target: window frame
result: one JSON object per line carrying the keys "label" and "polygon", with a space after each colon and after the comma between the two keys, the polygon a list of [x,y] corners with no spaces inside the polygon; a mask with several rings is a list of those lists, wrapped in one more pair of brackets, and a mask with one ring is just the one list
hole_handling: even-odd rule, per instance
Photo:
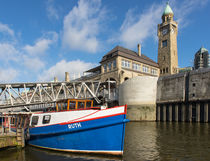
{"label": "window frame", "polygon": [[121,62],[121,66],[125,68],[130,68],[131,63],[132,62],[124,59],[122,59]]}
{"label": "window frame", "polygon": [[[42,124],[49,124],[51,119],[51,115],[45,115],[44,115],[42,120]],[[49,116],[49,120],[45,120],[45,117],[48,116]]]}
{"label": "window frame", "polygon": [[107,72],[107,65],[105,64],[103,65],[104,71],[105,72]]}
{"label": "window frame", "polygon": [[163,40],[162,43],[162,48],[167,47],[167,40]]}
{"label": "window frame", "polygon": [[[36,126],[37,125],[39,120],[39,116],[34,116],[32,117],[31,126]],[[37,118],[36,122],[34,124],[34,118]]]}

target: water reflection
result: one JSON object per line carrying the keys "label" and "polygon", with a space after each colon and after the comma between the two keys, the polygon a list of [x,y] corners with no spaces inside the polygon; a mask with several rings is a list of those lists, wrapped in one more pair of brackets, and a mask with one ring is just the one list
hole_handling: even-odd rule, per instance
{"label": "water reflection", "polygon": [[206,161],[210,160],[210,128],[209,124],[191,123],[167,123],[159,122],[161,123],[147,122],[134,122],[128,124],[126,131],[126,135],[125,154],[122,160],[131,161],[143,161],[147,160],[174,161]]}
{"label": "water reflection", "polygon": [[115,158],[107,156],[103,156],[83,155],[50,151],[32,147],[28,146],[22,150],[18,150],[14,148],[5,150],[0,150],[0,160],[3,161],[62,161],[66,160],[73,161],[115,161],[119,160],[130,161],[151,161],[155,160],[160,161],[208,161],[210,157],[210,124],[184,123],[170,123],[142,122],[129,122],[126,127],[125,143],[124,152],[123,158]]}
{"label": "water reflection", "polygon": [[29,146],[27,146],[27,147],[21,150],[17,150],[16,148],[4,150],[5,151],[0,151],[0,155],[1,161],[67,161],[65,160],[72,161],[108,161],[106,160],[113,161],[120,161],[123,159],[120,157],[102,156],[86,155],[76,154],[60,152],[53,151],[41,149]]}
{"label": "water reflection", "polygon": [[143,160],[157,160],[159,157],[159,153],[157,145],[157,134],[156,123],[152,122],[131,122],[127,124],[126,129],[125,145],[125,149],[124,153],[123,160],[129,161],[133,161],[138,160],[138,161]]}

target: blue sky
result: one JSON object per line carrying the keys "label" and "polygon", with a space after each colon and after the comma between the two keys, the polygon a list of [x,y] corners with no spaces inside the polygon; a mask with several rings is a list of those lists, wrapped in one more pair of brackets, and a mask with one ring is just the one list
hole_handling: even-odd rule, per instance
{"label": "blue sky", "polygon": [[[161,16],[165,7],[167,0],[77,0],[20,0],[16,1],[12,0],[0,0],[0,82],[22,82],[51,81],[55,75],[61,80],[64,80],[64,73],[69,71],[71,79],[78,77],[79,73],[82,75],[83,71],[98,65],[103,55],[105,54],[117,45],[136,51],[138,42],[142,45],[142,53],[154,60],[157,61],[158,40],[157,37],[157,24],[161,22]],[[169,2],[174,14],[174,18],[178,23],[178,51],[179,67],[192,66],[195,52],[202,46],[210,50],[210,9],[210,0],[170,0]]]}

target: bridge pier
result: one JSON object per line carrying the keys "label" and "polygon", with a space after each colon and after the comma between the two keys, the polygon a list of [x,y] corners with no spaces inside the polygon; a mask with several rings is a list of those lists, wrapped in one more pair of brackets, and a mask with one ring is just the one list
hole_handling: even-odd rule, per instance
{"label": "bridge pier", "polygon": [[178,104],[175,104],[175,112],[174,117],[175,115],[174,121],[176,122],[180,121],[177,119],[179,118],[178,115],[178,108],[179,108]]}
{"label": "bridge pier", "polygon": [[187,120],[188,122],[192,122],[192,103],[189,103],[188,107],[188,111],[187,109],[188,113],[187,116]]}
{"label": "bridge pier", "polygon": [[168,121],[171,122],[172,120],[172,104],[169,104],[168,109]]}
{"label": "bridge pier", "polygon": [[208,111],[209,105],[208,107],[208,102],[205,102],[204,105],[204,122],[208,122]]}
{"label": "bridge pier", "polygon": [[184,122],[185,120],[185,113],[186,109],[185,111],[186,107],[184,103],[182,103],[181,108],[181,122]]}
{"label": "bridge pier", "polygon": [[206,123],[209,122],[210,118],[209,102],[207,101],[203,102],[191,102],[187,103],[185,102],[179,103],[171,103],[157,104],[156,109],[156,121],[169,122],[202,122]]}
{"label": "bridge pier", "polygon": [[162,107],[162,121],[166,121],[166,106],[165,103]]}
{"label": "bridge pier", "polygon": [[160,121],[160,108],[161,108],[160,104],[157,105],[156,114],[156,121]]}
{"label": "bridge pier", "polygon": [[200,103],[198,103],[200,102],[196,103],[196,122],[200,122]]}

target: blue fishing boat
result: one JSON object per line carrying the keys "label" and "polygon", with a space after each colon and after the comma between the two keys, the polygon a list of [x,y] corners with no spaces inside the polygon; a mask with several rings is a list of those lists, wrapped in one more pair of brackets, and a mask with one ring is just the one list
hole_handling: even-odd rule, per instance
{"label": "blue fishing boat", "polygon": [[56,103],[56,108],[54,111],[42,112],[32,114],[30,122],[30,126],[29,130],[30,136],[29,144],[37,147],[50,149],[54,150],[63,151],[83,153],[94,153],[105,154],[122,155],[123,153],[124,140],[125,130],[125,124],[129,121],[126,117],[127,108],[126,105],[122,106],[118,106],[110,108],[103,106],[97,107],[93,107],[93,100],[86,100],[68,99]]}

